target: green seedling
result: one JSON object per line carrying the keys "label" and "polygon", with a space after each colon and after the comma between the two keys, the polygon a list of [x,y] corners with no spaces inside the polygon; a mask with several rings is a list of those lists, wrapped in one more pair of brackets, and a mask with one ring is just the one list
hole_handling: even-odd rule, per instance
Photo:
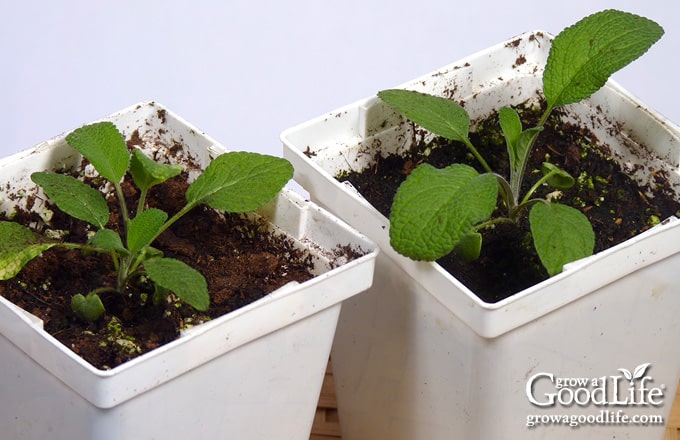
{"label": "green seedling", "polygon": [[[550,162],[543,163],[542,176],[525,194],[521,194],[526,164],[536,140],[554,108],[579,102],[589,97],[603,86],[611,75],[644,54],[665,32],[653,21],[629,13],[613,10],[606,10],[587,17],[562,31],[553,41],[543,75],[543,92],[547,106],[536,126],[524,129],[517,112],[508,106],[499,109],[499,122],[506,142],[510,163],[509,180],[493,171],[469,139],[470,117],[463,107],[450,100],[417,92],[397,89],[381,91],[377,94],[385,103],[418,125],[442,137],[463,143],[483,168],[482,174],[465,164],[454,164],[441,170],[426,164],[418,166],[402,184],[395,195],[390,216],[390,238],[392,246],[402,254],[416,260],[435,260],[453,251],[468,259],[476,259],[480,254],[482,242],[480,231],[499,222],[515,222],[528,211],[530,229],[536,252],[550,276],[561,272],[564,264],[592,254],[594,247],[594,233],[588,218],[577,209],[545,199],[534,197],[536,191],[545,184],[562,191],[572,186],[575,180],[566,172]],[[504,215],[497,216],[498,199],[502,201],[501,211]]]}
{"label": "green seedling", "polygon": [[[33,182],[40,186],[48,198],[63,212],[92,226],[94,234],[86,244],[54,241],[14,222],[0,222],[0,281],[15,277],[28,262],[50,248],[57,247],[109,254],[117,275],[115,287],[103,287],[84,295],[78,294],[73,297],[71,306],[76,315],[88,321],[95,321],[105,312],[100,295],[106,292],[124,293],[129,284],[143,276],[152,281],[155,287],[153,302],[158,305],[170,292],[199,311],[209,308],[210,299],[205,278],[197,271],[180,260],[164,257],[161,251],[153,247],[154,240],[189,211],[200,205],[231,213],[242,213],[256,210],[273,198],[293,176],[292,165],[284,159],[249,152],[229,152],[216,157],[186,190],[186,206],[171,217],[164,211],[146,206],[148,190],[183,172],[181,166],[158,163],[147,157],[139,149],[130,153],[123,137],[112,122],[101,122],[85,126],[74,131],[66,137],[66,142],[90,162],[100,176],[110,182],[118,200],[122,222],[119,232],[107,227],[110,215],[109,208],[103,193],[74,177],[50,172],[37,172],[30,175]],[[127,172],[139,190],[139,201],[132,218],[125,201],[121,183]]]}

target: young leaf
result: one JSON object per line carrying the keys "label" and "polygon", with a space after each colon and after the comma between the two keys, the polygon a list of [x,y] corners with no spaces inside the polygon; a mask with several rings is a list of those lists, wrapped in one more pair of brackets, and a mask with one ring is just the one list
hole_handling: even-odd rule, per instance
{"label": "young leaf", "polygon": [[641,56],[663,35],[664,31],[658,24],[646,18],[616,10],[605,10],[586,17],[575,24],[563,30],[553,41],[543,76],[544,92],[549,108],[575,103],[587,98],[603,86],[611,75]]}
{"label": "young leaf", "polygon": [[551,276],[561,272],[564,264],[589,256],[593,253],[595,238],[591,224],[585,215],[576,209],[562,204],[545,202],[535,203],[529,213],[530,226],[535,248],[543,265]]}
{"label": "young leaf", "polygon": [[443,169],[437,169],[427,164],[423,164],[415,169],[399,188],[394,199],[390,221],[390,238],[392,246],[401,254],[417,260],[435,260],[451,252],[464,236],[472,232],[475,224],[490,217],[496,205],[498,190],[496,176],[490,173],[480,174],[471,167],[461,164],[455,164]]}
{"label": "young leaf", "polygon": [[164,211],[154,208],[150,208],[138,214],[130,223],[127,236],[128,249],[133,253],[139,252],[146,246],[150,245],[169,216]]}
{"label": "young leaf", "polygon": [[553,164],[545,161],[542,165],[542,173],[549,176],[547,183],[553,187],[561,190],[565,190],[571,188],[575,183],[575,179],[567,172],[559,168]]}
{"label": "young leaf", "polygon": [[71,216],[89,223],[101,229],[109,222],[109,209],[106,201],[100,192],[81,181],[71,176],[60,174],[44,172],[36,172],[31,175],[32,181],[41,187],[49,198],[64,212]]}
{"label": "young leaf", "polygon": [[468,139],[470,120],[468,113],[462,106],[448,99],[413,91],[398,89],[382,90],[378,95],[387,105],[400,112],[410,120],[424,128],[440,136],[456,141],[463,141]]}
{"label": "young leaf", "polygon": [[186,199],[190,205],[206,204],[218,210],[236,213],[253,211],[259,208],[272,199],[292,177],[293,173],[292,165],[286,160],[277,157],[247,152],[229,152],[219,156],[212,161],[201,175],[191,184],[186,193]]}
{"label": "young leaf", "polygon": [[58,244],[41,242],[41,237],[29,229],[13,222],[0,222],[0,280],[7,280],[12,278],[17,275],[28,262],[39,255],[46,250]]}
{"label": "young leaf", "polygon": [[79,294],[73,295],[71,302],[71,307],[74,313],[81,319],[91,322],[95,321],[101,317],[105,312],[104,306],[99,296],[91,293],[86,296]]}
{"label": "young leaf", "polygon": [[141,150],[133,150],[130,165],[130,173],[136,185],[142,190],[147,190],[152,187],[180,174],[183,168],[179,165],[171,165],[158,163],[144,155]]}
{"label": "young leaf", "polygon": [[99,248],[117,252],[126,255],[130,252],[123,246],[122,241],[118,233],[112,230],[104,228],[97,231],[94,236],[90,239],[90,243],[94,246]]}
{"label": "young leaf", "polygon": [[517,151],[517,141],[523,130],[523,128],[519,114],[513,109],[509,107],[502,107],[499,111],[499,122],[506,141],[507,149],[509,154],[511,166],[514,168],[518,167],[520,163],[520,152]]}
{"label": "young leaf", "polygon": [[507,107],[502,107],[499,111],[499,121],[505,138],[510,160],[510,185],[513,193],[513,197],[518,198],[522,180],[524,176],[524,170],[529,156],[531,152],[531,148],[536,138],[543,128],[541,127],[534,127],[523,130],[522,124],[519,115],[514,109]]}
{"label": "young leaf", "polygon": [[453,252],[466,261],[473,261],[479,258],[481,251],[483,236],[477,232],[472,232],[463,236],[455,247]]}
{"label": "young leaf", "polygon": [[110,122],[100,122],[84,126],[71,132],[66,138],[67,143],[88,159],[100,175],[111,182],[119,183],[127,171],[131,159],[124,139],[114,124]]}
{"label": "young leaf", "polygon": [[153,258],[144,262],[144,267],[150,279],[155,283],[162,287],[171,291],[185,302],[200,311],[204,311],[209,307],[210,299],[205,278],[198,272],[189,266],[179,260],[168,258]]}

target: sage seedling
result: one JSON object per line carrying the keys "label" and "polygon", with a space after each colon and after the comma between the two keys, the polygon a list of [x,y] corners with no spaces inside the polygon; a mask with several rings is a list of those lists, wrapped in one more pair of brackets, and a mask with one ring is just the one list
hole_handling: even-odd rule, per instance
{"label": "sage seedling", "polygon": [[[76,129],[66,137],[66,142],[90,162],[98,174],[112,185],[116,195],[122,219],[119,232],[108,227],[110,211],[103,193],[72,176],[50,172],[36,172],[31,175],[31,180],[42,188],[46,196],[63,212],[92,226],[95,232],[86,244],[54,241],[19,224],[7,221],[0,222],[0,281],[14,278],[28,262],[50,248],[57,247],[110,254],[117,276],[115,287],[102,287],[86,294],[75,294],[70,305],[77,316],[90,321],[98,319],[105,311],[99,295],[108,292],[124,293],[130,282],[144,276],[153,282],[155,289],[153,300],[157,305],[171,292],[195,309],[202,311],[209,307],[210,299],[205,278],[196,270],[179,260],[166,257],[152,245],[157,237],[199,204],[230,213],[242,213],[256,210],[273,198],[292,177],[293,171],[291,164],[284,159],[250,152],[228,152],[216,157],[186,190],[186,205],[171,217],[163,210],[146,207],[146,197],[150,189],[182,173],[182,166],[157,163],[136,149],[130,154],[123,137],[114,124],[109,122],[99,122]],[[139,201],[132,217],[126,203],[121,184],[128,171],[139,191]]]}
{"label": "sage seedling", "polygon": [[[542,263],[551,276],[562,271],[564,264],[592,254],[594,247],[594,233],[588,218],[580,210],[549,200],[533,197],[537,189],[546,184],[558,189],[566,189],[574,185],[574,179],[565,171],[551,163],[543,163],[542,177],[522,196],[521,192],[527,161],[537,138],[554,108],[579,102],[589,97],[603,86],[611,75],[644,54],[665,33],[658,24],[646,18],[616,10],[606,10],[586,17],[557,35],[552,44],[543,75],[543,92],[547,106],[536,126],[524,129],[517,111],[507,106],[499,110],[500,127],[505,138],[510,164],[509,179],[494,172],[469,138],[470,118],[463,106],[445,98],[399,89],[381,91],[377,94],[387,105],[400,112],[414,123],[442,137],[463,143],[485,171],[480,173],[465,164],[455,164],[443,169],[437,169],[427,164],[420,165],[405,180],[396,193],[390,216],[390,237],[392,246],[401,254],[417,260],[434,260],[454,251],[468,259],[476,259],[480,254],[482,242],[480,231],[499,222],[515,222],[528,211],[530,228],[535,248]],[[504,215],[493,217],[500,196]]]}

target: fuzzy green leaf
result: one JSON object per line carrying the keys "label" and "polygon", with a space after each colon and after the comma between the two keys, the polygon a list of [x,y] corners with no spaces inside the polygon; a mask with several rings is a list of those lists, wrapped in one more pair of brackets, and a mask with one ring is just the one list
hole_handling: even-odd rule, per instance
{"label": "fuzzy green leaf", "polygon": [[134,150],[132,154],[130,165],[130,172],[136,185],[142,190],[147,190],[152,187],[180,174],[183,168],[179,165],[161,164],[149,158],[140,150]]}
{"label": "fuzzy green leaf", "polygon": [[161,228],[169,216],[164,211],[154,208],[150,208],[140,213],[130,222],[127,237],[128,249],[133,253],[139,252],[146,246],[150,245],[159,232]]}
{"label": "fuzzy green leaf", "polygon": [[153,258],[144,262],[144,267],[150,279],[155,283],[162,287],[171,291],[186,303],[198,310],[203,311],[209,307],[210,299],[205,278],[197,271],[179,260],[168,258]]}
{"label": "fuzzy green leaf", "polygon": [[46,250],[58,244],[41,242],[42,237],[29,229],[16,223],[4,221],[0,223],[0,280],[7,280],[12,278],[17,275],[28,262],[39,255]]}
{"label": "fuzzy green leaf", "polygon": [[604,85],[610,76],[644,54],[664,33],[663,29],[656,23],[646,18],[616,10],[605,10],[586,17],[575,24],[563,30],[553,41],[543,76],[544,92],[550,108],[578,102],[589,97]]}
{"label": "fuzzy green leaf", "polygon": [[31,179],[37,184],[42,187],[49,199],[55,203],[62,211],[71,216],[89,223],[99,228],[103,228],[109,220],[109,209],[106,201],[100,192],[81,181],[71,176],[60,174],[44,172],[36,172],[31,175]]}
{"label": "fuzzy green leaf", "polygon": [[483,238],[481,234],[477,232],[472,232],[463,236],[454,249],[454,253],[466,261],[473,261],[479,258],[481,251]]}
{"label": "fuzzy green leaf", "polygon": [[410,120],[437,135],[456,141],[464,141],[468,139],[470,120],[468,113],[462,106],[448,99],[418,92],[399,89],[382,90],[378,95],[387,105],[400,112]]}
{"label": "fuzzy green leaf", "polygon": [[201,175],[191,184],[186,193],[187,202],[192,205],[205,204],[219,210],[237,213],[254,211],[268,202],[277,194],[293,176],[293,167],[287,160],[277,157],[247,152],[229,152],[219,156],[212,161]]}
{"label": "fuzzy green leaf", "polygon": [[128,250],[123,245],[120,235],[112,230],[104,228],[97,231],[94,236],[90,239],[90,243],[97,248],[104,249],[122,254],[129,254]]}
{"label": "fuzzy green leaf", "polygon": [[71,132],[66,138],[67,143],[88,159],[100,175],[111,182],[119,183],[127,171],[131,159],[124,139],[114,124],[110,122],[99,122],[84,126]]}
{"label": "fuzzy green leaf", "polygon": [[542,173],[547,176],[549,176],[547,183],[553,187],[561,190],[565,190],[571,188],[575,183],[575,179],[567,172],[561,169],[553,164],[545,161],[542,165]]}
{"label": "fuzzy green leaf", "polygon": [[464,236],[473,232],[473,227],[478,223],[489,218],[496,206],[498,190],[498,183],[495,175],[488,173],[480,175],[475,169],[466,165],[455,164],[441,170],[425,164],[415,169],[397,191],[392,207],[390,222],[390,237],[392,246],[400,253],[416,260],[435,260],[451,252]]}
{"label": "fuzzy green leaf", "polygon": [[517,141],[523,129],[522,123],[519,114],[513,109],[509,107],[502,107],[499,111],[499,122],[504,136],[505,138],[512,168],[517,168],[521,162],[520,157],[523,157],[527,153],[521,154],[517,149]]}
{"label": "fuzzy green leaf", "polygon": [[543,265],[551,276],[561,272],[565,264],[589,256],[593,253],[595,237],[592,227],[587,217],[581,212],[574,208],[557,203],[539,202],[534,205],[529,213],[530,226],[535,248]]}
{"label": "fuzzy green leaf", "polygon": [[79,294],[73,295],[71,302],[71,307],[73,311],[79,318],[89,322],[93,322],[100,318],[105,312],[104,306],[99,296],[91,293],[86,296]]}

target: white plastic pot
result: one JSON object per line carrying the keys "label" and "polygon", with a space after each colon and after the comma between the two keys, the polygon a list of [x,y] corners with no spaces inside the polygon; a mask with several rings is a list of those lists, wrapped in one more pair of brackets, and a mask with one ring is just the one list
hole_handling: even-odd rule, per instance
{"label": "white plastic pot", "polygon": [[[193,328],[177,340],[108,371],[95,369],[43,330],[39,321],[0,296],[0,437],[10,439],[181,439],[185,438],[286,439],[308,439],[342,301],[371,286],[376,249],[371,242],[322,209],[285,190],[259,213],[271,221],[273,230],[287,234],[313,255],[317,276],[305,283],[285,286],[248,306]],[[161,136],[171,147],[176,140],[182,140],[201,164],[206,165],[211,156],[225,150],[219,144],[156,103],[149,102],[137,105],[108,117],[128,137],[137,129],[141,140],[148,136]],[[14,193],[25,184],[31,171],[73,166],[80,159],[60,136],[35,148],[0,161],[2,180],[13,183],[2,192]],[[352,261],[334,258],[337,245],[363,250],[365,255]],[[15,203],[3,195],[2,209],[8,210]]]}
{"label": "white plastic pot", "polygon": [[[381,246],[373,288],[344,305],[332,352],[333,367],[343,439],[514,439],[546,438],[555,439],[661,439],[679,378],[680,296],[676,286],[680,285],[680,222],[675,217],[615,247],[570,265],[564,272],[495,304],[486,303],[435,263],[416,262],[400,256],[389,246],[389,222],[348,184],[334,178],[349,170],[360,171],[370,165],[376,153],[401,152],[423,135],[373,96],[286,130],[282,135],[284,154],[296,168],[295,178],[310,194],[311,198],[360,230]],[[473,119],[485,116],[501,106],[536,98],[552,37],[541,31],[522,35],[400,86],[461,100]],[[676,192],[679,186],[680,134],[679,128],[642,104],[612,81],[585,103],[569,106],[570,114],[610,146],[616,159],[641,182],[651,179],[652,171],[665,172]],[[637,393],[643,386],[660,389],[662,404],[612,403],[614,386],[595,393],[597,382],[556,382],[566,378],[620,381],[619,398],[627,391],[630,378]],[[616,421],[622,414],[647,418],[647,426]],[[559,393],[553,406],[542,405],[551,395]],[[609,405],[596,397],[607,392]],[[549,416],[567,416],[559,422]]]}

